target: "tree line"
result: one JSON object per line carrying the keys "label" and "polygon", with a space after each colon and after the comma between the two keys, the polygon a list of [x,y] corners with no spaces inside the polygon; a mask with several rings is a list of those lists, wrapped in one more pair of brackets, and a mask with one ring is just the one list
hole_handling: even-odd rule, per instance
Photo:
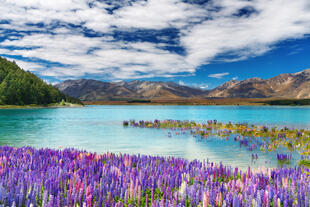
{"label": "tree line", "polygon": [[4,58],[0,57],[0,105],[28,105],[32,104],[41,105],[45,105],[53,103],[58,103],[63,100],[70,103],[74,103],[81,104],[81,101],[77,99],[69,97],[50,84],[46,83],[34,74],[28,71],[25,71],[22,69],[14,62],[9,61]]}

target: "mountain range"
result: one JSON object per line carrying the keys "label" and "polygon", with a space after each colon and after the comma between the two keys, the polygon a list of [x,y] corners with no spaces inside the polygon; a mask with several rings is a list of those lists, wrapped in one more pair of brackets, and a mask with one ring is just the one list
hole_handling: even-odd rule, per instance
{"label": "mountain range", "polygon": [[295,99],[310,98],[310,69],[308,69],[297,73],[287,74],[281,74],[272,78],[267,79],[255,78],[251,78],[239,81],[237,80],[231,80],[211,90],[204,90],[197,88],[181,85],[174,82],[150,81],[142,81],[138,80],[127,82],[104,82],[96,80],[87,79],[73,80],[67,80],[59,84],[55,85],[59,90],[72,97],[78,98],[83,101],[127,100],[140,99],[158,99],[156,100],[165,99],[203,98],[293,98]]}
{"label": "mountain range", "polygon": [[308,69],[297,73],[287,74],[281,74],[272,78],[267,79],[255,78],[251,78],[244,80],[240,81],[234,80],[229,81],[218,87],[208,92],[208,97],[220,97],[227,98],[225,97],[234,98],[295,98],[299,99],[306,98],[310,98],[310,69]]}
{"label": "mountain range", "polygon": [[206,93],[206,91],[200,89],[183,86],[173,82],[161,82],[141,81],[137,80],[129,82],[104,82],[93,80],[79,79],[81,80],[67,80],[59,84],[55,85],[58,89],[71,96],[78,98],[83,101],[91,101],[114,100],[121,100],[144,99],[170,99],[187,98],[200,96],[204,96]]}

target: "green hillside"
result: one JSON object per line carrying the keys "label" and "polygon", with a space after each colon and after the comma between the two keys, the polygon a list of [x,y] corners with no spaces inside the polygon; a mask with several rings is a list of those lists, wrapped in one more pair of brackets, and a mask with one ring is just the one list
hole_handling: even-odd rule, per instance
{"label": "green hillside", "polygon": [[66,95],[51,85],[46,83],[32,73],[22,69],[14,62],[9,61],[4,58],[0,57],[0,105],[29,105],[33,104],[38,105],[47,105],[53,103],[58,103],[62,101],[69,102],[69,103],[82,104],[78,99],[72,98]]}

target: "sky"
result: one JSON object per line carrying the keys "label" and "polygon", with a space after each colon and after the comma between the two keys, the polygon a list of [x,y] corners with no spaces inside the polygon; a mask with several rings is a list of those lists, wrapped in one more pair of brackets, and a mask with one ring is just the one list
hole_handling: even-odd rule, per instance
{"label": "sky", "polygon": [[0,0],[0,55],[10,60],[14,60],[25,70],[31,71],[47,82],[53,84],[69,79],[76,79],[85,78],[106,81],[136,80],[165,81],[173,81],[180,84],[205,89],[210,89],[232,79],[241,80],[252,77],[269,78],[282,73],[293,73],[310,68],[310,0],[146,0],[55,0],[51,1],[41,0]]}

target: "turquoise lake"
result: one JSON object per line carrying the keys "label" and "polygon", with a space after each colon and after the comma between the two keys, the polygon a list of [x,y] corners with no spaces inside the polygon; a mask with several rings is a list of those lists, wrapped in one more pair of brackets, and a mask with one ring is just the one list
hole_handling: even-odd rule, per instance
{"label": "turquoise lake", "polygon": [[[134,128],[130,127],[123,127],[122,121],[131,119],[140,120],[168,119],[191,120],[202,122],[212,119],[216,119],[221,122],[238,122],[271,126],[275,125],[302,128],[310,128],[310,107],[283,107],[261,106],[90,106],[82,108],[60,108],[38,109],[0,109],[0,144],[14,146],[33,146],[37,148],[45,147],[56,148],[76,148],[99,153],[112,152],[117,153],[142,154],[183,157],[190,160],[197,159],[203,159],[239,167],[246,169],[248,165],[255,167],[263,165],[267,167],[277,167],[276,152],[268,153],[262,153],[258,151],[250,152],[231,139],[227,141],[219,139],[205,139],[195,138],[188,133],[183,135],[176,135],[172,132],[172,137],[168,138],[168,130]],[[257,153],[259,157],[255,164],[251,158],[251,153]],[[294,163],[301,158],[297,153],[293,153]],[[283,148],[281,152],[288,153]]]}

